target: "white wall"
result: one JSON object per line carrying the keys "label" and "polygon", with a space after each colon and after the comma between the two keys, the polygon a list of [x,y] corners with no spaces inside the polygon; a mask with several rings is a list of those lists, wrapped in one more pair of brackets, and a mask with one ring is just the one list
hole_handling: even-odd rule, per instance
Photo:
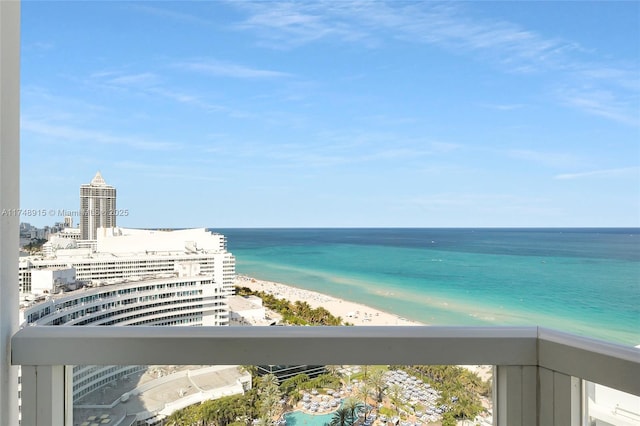
{"label": "white wall", "polygon": [[65,269],[35,269],[31,271],[31,279],[32,289],[31,293],[35,295],[40,295],[46,293],[52,293],[55,285],[57,281],[64,284],[72,284],[76,279],[76,272],[74,268],[67,268]]}
{"label": "white wall", "polygon": [[98,233],[97,252],[122,253],[153,251],[161,252],[165,251],[176,252],[182,252],[186,249],[213,251],[222,251],[224,246],[223,244],[224,236],[207,232],[204,228],[169,231],[159,231],[122,228],[102,229]]}

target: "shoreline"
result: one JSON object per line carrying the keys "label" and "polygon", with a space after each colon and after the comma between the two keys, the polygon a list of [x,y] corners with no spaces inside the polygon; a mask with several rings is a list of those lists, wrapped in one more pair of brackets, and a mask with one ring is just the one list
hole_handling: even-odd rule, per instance
{"label": "shoreline", "polygon": [[291,302],[299,301],[308,303],[313,308],[323,307],[336,317],[341,317],[344,322],[348,322],[356,326],[379,326],[388,325],[411,326],[422,326],[429,325],[412,320],[362,304],[350,301],[325,294],[300,288],[294,286],[255,278],[243,275],[237,275],[234,281],[234,285],[249,288],[254,291],[261,291]]}
{"label": "shoreline", "polygon": [[[343,321],[351,323],[355,326],[383,326],[387,325],[410,326],[429,326],[429,325],[412,320],[362,304],[350,301],[314,291],[304,289],[290,285],[271,281],[258,279],[244,275],[237,275],[233,282],[235,286],[247,287],[254,291],[260,291],[271,294],[276,297],[293,302],[297,301],[306,302],[313,308],[323,307],[329,311],[332,315],[341,317]],[[487,365],[461,365],[465,368],[477,374],[483,381],[492,378],[492,367]],[[356,316],[349,316],[352,312]]]}

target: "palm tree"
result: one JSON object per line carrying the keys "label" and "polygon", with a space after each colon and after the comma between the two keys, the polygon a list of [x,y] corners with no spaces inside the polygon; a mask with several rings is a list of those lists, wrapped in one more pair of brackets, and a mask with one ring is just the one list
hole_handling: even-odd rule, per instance
{"label": "palm tree", "polygon": [[278,387],[279,383],[277,377],[273,374],[267,374],[263,376],[260,379],[259,387],[262,389],[272,386]]}
{"label": "palm tree", "polygon": [[353,418],[349,409],[345,407],[346,408],[340,408],[334,412],[334,413],[329,424],[331,426],[351,426],[353,423]]}
{"label": "palm tree", "polygon": [[451,412],[445,412],[442,418],[442,425],[445,426],[455,426],[456,422],[455,418]]}
{"label": "palm tree", "polygon": [[272,420],[265,417],[259,417],[258,419],[257,426],[271,426],[272,424]]}
{"label": "palm tree", "polygon": [[195,410],[188,407],[187,409],[179,410],[170,415],[167,420],[167,425],[174,426],[187,426],[196,425],[199,421],[199,417]]}
{"label": "palm tree", "polygon": [[278,403],[281,398],[281,394],[278,385],[278,380],[276,376],[272,374],[268,374],[260,378],[259,387],[259,404],[261,417],[270,422],[275,414],[278,406]]}
{"label": "palm tree", "polygon": [[249,374],[250,374],[252,382],[252,386],[256,387],[257,383],[257,366],[253,365],[241,365],[239,368],[241,372],[245,372]]}
{"label": "palm tree", "polygon": [[270,424],[272,424],[274,415],[275,415],[278,404],[280,397],[274,394],[269,393],[263,394],[260,400],[260,418],[266,420]]}
{"label": "palm tree", "polygon": [[366,382],[367,378],[368,365],[363,365],[362,367],[364,374],[364,379]]}
{"label": "palm tree", "polygon": [[252,375],[252,376],[256,374],[257,370],[257,366],[253,365],[242,365],[239,367],[242,372],[246,372]]}
{"label": "palm tree", "polygon": [[[280,390],[291,399],[295,399],[296,397],[300,396],[299,390],[303,384],[309,381],[309,375],[301,373],[282,381],[280,385]],[[293,403],[297,402],[296,399]]]}
{"label": "palm tree", "polygon": [[344,408],[349,410],[351,417],[355,420],[357,416],[356,412],[359,405],[359,401],[355,398],[349,397],[344,400],[343,406]]}
{"label": "palm tree", "polygon": [[304,318],[308,318],[310,316],[311,306],[306,302],[300,301],[298,300],[294,302],[294,310],[297,315]]}
{"label": "palm tree", "polygon": [[327,365],[326,364],[325,369],[329,375],[330,374],[334,376],[340,377],[341,375],[340,371],[342,367],[341,365]]}
{"label": "palm tree", "polygon": [[384,378],[384,370],[375,370],[371,372],[368,380],[368,384],[375,390],[376,396],[376,400],[378,403],[382,402],[384,391],[387,386],[386,382]]}
{"label": "palm tree", "polygon": [[361,387],[358,389],[357,393],[357,397],[361,399],[364,404],[364,420],[366,423],[368,412],[368,403],[367,401],[369,397],[370,390],[371,390],[368,384],[367,383],[363,383]]}
{"label": "palm tree", "polygon": [[389,388],[389,392],[388,395],[390,400],[394,406],[395,410],[396,408],[396,413],[399,414],[400,396],[402,393],[402,388],[398,384],[394,384]]}

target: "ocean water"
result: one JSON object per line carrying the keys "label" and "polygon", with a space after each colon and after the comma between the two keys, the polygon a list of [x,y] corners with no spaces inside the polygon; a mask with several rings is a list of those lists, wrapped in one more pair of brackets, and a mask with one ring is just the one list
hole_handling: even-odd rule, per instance
{"label": "ocean water", "polygon": [[229,250],[236,256],[238,273],[321,292],[368,305],[428,324],[439,325],[538,325],[626,344],[640,345],[640,229],[359,229],[211,229],[227,236]]}

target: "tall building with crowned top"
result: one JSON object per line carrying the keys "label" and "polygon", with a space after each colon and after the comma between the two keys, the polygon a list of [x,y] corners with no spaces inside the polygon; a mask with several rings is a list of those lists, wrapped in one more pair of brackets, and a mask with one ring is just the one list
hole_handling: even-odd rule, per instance
{"label": "tall building with crowned top", "polygon": [[107,185],[100,172],[97,172],[90,184],[83,184],[80,188],[80,227],[82,240],[97,240],[97,228],[114,228],[116,225],[116,190],[113,186]]}

